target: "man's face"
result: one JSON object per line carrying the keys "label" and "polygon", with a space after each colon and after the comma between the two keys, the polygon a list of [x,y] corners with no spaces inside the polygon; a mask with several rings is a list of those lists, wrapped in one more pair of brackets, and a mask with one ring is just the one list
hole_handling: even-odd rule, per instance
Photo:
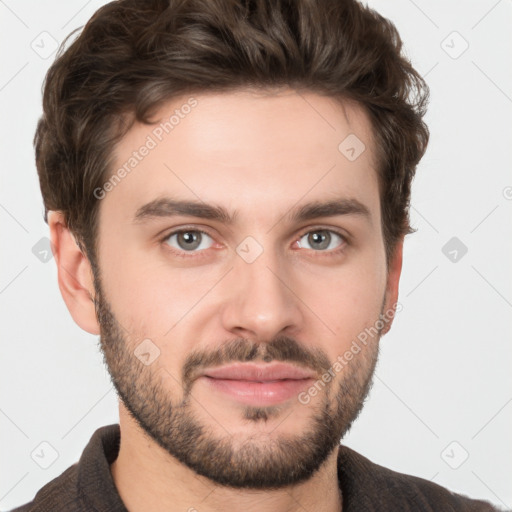
{"label": "man's face", "polygon": [[[194,108],[182,108],[189,97],[168,104],[155,116],[163,123],[179,110],[168,133],[154,125],[135,125],[117,147],[115,171],[140,152],[132,169],[100,202],[98,257],[101,279],[96,279],[97,305],[101,328],[101,343],[110,372],[123,403],[137,422],[164,450],[198,473],[226,486],[259,488],[278,487],[305,480],[325,461],[356,417],[368,391],[377,357],[379,334],[358,342],[358,335],[375,327],[380,315],[391,307],[381,223],[379,194],[369,120],[357,106],[348,103],[343,108],[329,98],[290,91],[279,95],[257,95],[242,91],[225,94],[197,94]],[[355,152],[339,145],[352,133],[367,146],[357,158],[362,146],[355,146]],[[346,356],[356,340],[360,350]]]}

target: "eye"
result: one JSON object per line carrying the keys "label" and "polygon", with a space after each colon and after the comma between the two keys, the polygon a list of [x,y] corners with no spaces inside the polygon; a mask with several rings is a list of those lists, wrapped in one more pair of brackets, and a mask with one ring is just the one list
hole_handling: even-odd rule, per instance
{"label": "eye", "polygon": [[343,236],[331,230],[320,229],[318,230],[311,231],[305,234],[297,241],[297,245],[302,248],[312,249],[316,251],[326,251],[339,248],[343,246],[345,242],[345,240]]}
{"label": "eye", "polygon": [[192,251],[208,249],[213,245],[213,239],[205,232],[198,230],[187,229],[189,230],[183,230],[172,233],[165,239],[166,243],[175,249],[182,251],[192,252]]}

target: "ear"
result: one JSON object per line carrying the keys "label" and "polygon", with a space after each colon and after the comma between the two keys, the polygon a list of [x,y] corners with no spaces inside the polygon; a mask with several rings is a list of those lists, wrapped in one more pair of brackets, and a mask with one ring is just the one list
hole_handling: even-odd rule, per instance
{"label": "ear", "polygon": [[85,331],[95,335],[100,334],[100,327],[96,315],[95,306],[93,300],[95,294],[92,269],[89,260],[82,252],[77,244],[73,235],[68,229],[64,218],[61,212],[49,211],[48,216],[52,249],[57,266],[59,287],[63,298],[75,322]]}
{"label": "ear", "polygon": [[387,319],[386,323],[381,332],[381,335],[386,334],[390,329],[393,322],[396,310],[400,310],[402,308],[394,306],[398,303],[399,286],[399,282],[401,274],[404,238],[403,236],[397,243],[392,254],[388,265],[387,278],[386,293],[383,313]]}

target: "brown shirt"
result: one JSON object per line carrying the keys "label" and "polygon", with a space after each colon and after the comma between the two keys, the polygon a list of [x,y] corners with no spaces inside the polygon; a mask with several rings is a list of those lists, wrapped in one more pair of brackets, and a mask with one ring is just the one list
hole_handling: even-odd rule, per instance
{"label": "brown shirt", "polygon": [[[475,500],[456,494],[430,481],[392,471],[372,462],[348,447],[340,445],[338,457],[338,478],[343,497],[343,512],[411,512],[415,511],[428,512],[482,512],[499,510],[487,502]],[[59,476],[40,489],[33,501],[13,510],[12,512],[127,512],[115,486],[110,470],[110,465],[118,455],[120,439],[120,429],[118,424],[100,427],[93,435],[83,452],[79,462],[71,466]]]}

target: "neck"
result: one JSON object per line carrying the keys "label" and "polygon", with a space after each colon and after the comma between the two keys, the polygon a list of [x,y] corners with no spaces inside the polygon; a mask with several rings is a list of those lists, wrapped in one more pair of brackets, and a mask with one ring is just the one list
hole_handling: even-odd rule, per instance
{"label": "neck", "polygon": [[337,472],[337,450],[333,451],[316,473],[308,480],[299,484],[279,489],[265,490],[235,489],[221,486],[196,473],[170,455],[147,435],[120,403],[120,417],[121,439],[118,457],[111,465],[111,471],[116,488],[127,509],[133,512],[149,512],[165,510],[169,511],[208,512],[231,510],[259,511],[263,509],[269,512],[287,512],[309,510],[328,512],[338,512],[342,510],[342,504]]}

